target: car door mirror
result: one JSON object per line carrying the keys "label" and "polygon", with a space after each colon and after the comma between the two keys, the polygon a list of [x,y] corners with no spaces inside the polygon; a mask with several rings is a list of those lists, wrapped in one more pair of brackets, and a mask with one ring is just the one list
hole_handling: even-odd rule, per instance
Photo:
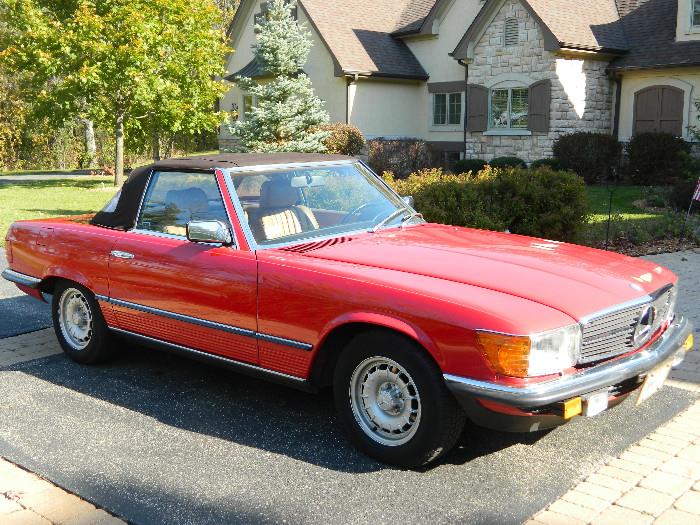
{"label": "car door mirror", "polygon": [[414,206],[414,197],[412,196],[407,196],[403,197],[403,201],[410,207],[413,208]]}
{"label": "car door mirror", "polygon": [[215,220],[209,221],[190,221],[187,225],[187,239],[193,242],[210,243],[214,243],[226,245],[231,245],[233,241],[230,230],[227,225],[220,221]]}

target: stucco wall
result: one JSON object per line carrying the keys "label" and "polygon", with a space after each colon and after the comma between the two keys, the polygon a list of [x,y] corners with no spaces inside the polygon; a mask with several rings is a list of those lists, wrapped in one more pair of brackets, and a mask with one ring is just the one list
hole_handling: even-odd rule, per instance
{"label": "stucco wall", "polygon": [[[430,76],[429,82],[442,82],[463,81],[466,69],[449,55],[454,49],[477,14],[483,4],[482,0],[454,0],[446,5],[443,12],[438,13],[435,28],[437,35],[426,37],[414,37],[405,39],[406,43]],[[460,142],[464,139],[462,126],[444,127],[432,127],[432,97],[425,82],[422,88],[420,111],[416,124],[416,136],[429,141],[447,141]]]}
{"label": "stucco wall", "polygon": [[[298,16],[299,22],[304,25],[311,33],[313,44],[304,70],[311,79],[315,92],[325,103],[331,122],[346,122],[346,86],[344,78],[335,76],[334,64],[330,54],[317,33],[309,22],[303,9],[298,9]],[[229,57],[227,68],[228,74],[238,71],[250,62],[253,57],[251,46],[255,41],[254,24],[254,15],[260,11],[260,1],[246,15],[245,23],[240,32],[231,44],[235,50]],[[221,109],[229,112],[235,103],[242,111],[243,103],[243,92],[234,84],[230,84],[230,89],[221,100]],[[233,138],[228,130],[228,126],[222,125],[220,133],[220,142],[222,146],[229,145]]]}
{"label": "stucco wall", "polygon": [[[487,28],[475,46],[473,64],[470,65],[469,82],[490,87],[504,81],[516,82],[525,86],[543,79],[550,79],[552,83],[550,113],[550,131],[546,133],[533,133],[525,132],[521,135],[491,134],[501,132],[469,133],[467,141],[468,156],[488,160],[496,156],[515,155],[529,162],[541,158],[551,156],[553,141],[560,135],[576,131],[610,132],[612,124],[613,85],[604,72],[608,62],[587,59],[563,57],[544,50],[543,35],[537,23],[518,0],[507,0]],[[519,21],[519,45],[505,46],[503,40],[505,19],[513,17]]]}
{"label": "stucco wall", "polygon": [[383,137],[388,138],[418,138],[420,131],[417,125],[421,117],[424,93],[423,86],[418,82],[397,82],[361,79],[350,85],[349,96],[349,122],[359,128],[367,138]]}
{"label": "stucco wall", "polygon": [[692,136],[689,130],[689,126],[700,126],[699,114],[694,102],[700,95],[700,67],[689,67],[687,68],[665,69],[650,71],[632,71],[623,73],[619,127],[619,139],[626,142],[632,136],[634,109],[634,94],[640,90],[655,85],[669,85],[684,90],[684,108],[683,135],[686,140],[691,140]]}

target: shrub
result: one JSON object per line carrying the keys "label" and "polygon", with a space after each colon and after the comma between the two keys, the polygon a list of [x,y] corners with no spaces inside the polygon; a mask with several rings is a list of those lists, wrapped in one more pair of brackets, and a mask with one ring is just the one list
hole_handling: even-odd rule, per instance
{"label": "shrub", "polygon": [[553,147],[554,156],[557,160],[561,169],[573,171],[584,178],[587,183],[593,183],[616,178],[622,151],[622,146],[615,138],[610,135],[602,133],[578,132],[561,136],[555,140]]}
{"label": "shrub", "polygon": [[515,168],[507,169],[487,168],[476,176],[443,174],[442,170],[428,170],[412,174],[407,179],[399,180],[388,174],[383,175],[385,179],[400,195],[414,195],[416,209],[423,213],[427,221],[497,230],[507,229],[513,233],[563,240],[572,240],[577,237],[587,219],[588,203],[584,184],[580,177],[570,172],[554,171],[548,168],[530,169]]}
{"label": "shrub", "polygon": [[507,168],[511,167],[516,168],[526,168],[527,166],[525,162],[521,159],[517,157],[509,156],[505,156],[501,157],[497,157],[488,162],[489,165],[495,168]]}
{"label": "shrub", "polygon": [[331,133],[324,141],[327,153],[356,156],[360,154],[366,143],[364,136],[358,128],[352,125],[341,123],[334,123],[330,124],[323,124],[317,128]]}
{"label": "shrub", "polygon": [[[689,181],[676,184],[673,188],[670,195],[670,202],[672,207],[677,211],[682,212],[686,212],[690,205],[692,197],[696,188],[697,181]],[[691,210],[695,213],[700,213],[700,202],[695,201]]]}
{"label": "shrub", "polygon": [[368,162],[374,173],[392,172],[399,178],[405,177],[413,172],[430,167],[430,153],[425,142],[416,140],[392,140],[376,139],[369,142],[369,155]]}
{"label": "shrub", "polygon": [[559,170],[561,169],[559,161],[555,158],[544,158],[533,161],[530,165],[530,168],[533,169],[544,167],[548,167],[553,170]]}
{"label": "shrub", "polygon": [[687,178],[691,163],[690,154],[690,145],[681,138],[668,133],[650,132],[635,134],[626,146],[629,165],[628,166],[630,178],[635,184],[647,184],[664,185],[673,184]]}
{"label": "shrub", "polygon": [[456,174],[466,173],[470,172],[475,174],[483,170],[486,166],[487,162],[481,159],[462,159],[454,163],[452,171]]}

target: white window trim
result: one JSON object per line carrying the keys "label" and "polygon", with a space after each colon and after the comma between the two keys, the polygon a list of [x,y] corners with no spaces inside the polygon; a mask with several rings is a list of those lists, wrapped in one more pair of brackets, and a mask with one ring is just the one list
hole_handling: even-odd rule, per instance
{"label": "white window trim", "polygon": [[[430,131],[450,132],[459,131],[463,131],[465,103],[465,92],[446,92],[444,93],[431,93],[430,100],[429,123],[429,127]],[[447,103],[446,124],[435,124],[434,119],[434,107],[435,109],[434,101],[436,95],[445,95]],[[460,94],[461,108],[459,114],[460,119],[459,124],[449,124],[449,100],[449,96],[455,94]]]}
{"label": "white window trim", "polygon": [[[512,101],[512,89],[528,89],[528,85],[523,85],[518,81],[505,81],[500,83],[496,84],[489,88],[488,105],[487,130],[482,134],[486,135],[523,136],[528,136],[532,134],[530,130],[526,128],[514,128],[510,127],[510,121],[512,109],[511,107]],[[508,102],[508,117],[509,123],[508,127],[502,128],[492,126],[492,90],[506,89],[509,91]],[[529,106],[529,98],[528,103]],[[529,110],[528,115],[529,118]]]}
{"label": "white window trim", "polygon": [[700,33],[700,24],[694,24],[694,16],[695,4],[699,0],[689,0],[688,4],[689,6],[689,30],[687,34],[696,34]]}

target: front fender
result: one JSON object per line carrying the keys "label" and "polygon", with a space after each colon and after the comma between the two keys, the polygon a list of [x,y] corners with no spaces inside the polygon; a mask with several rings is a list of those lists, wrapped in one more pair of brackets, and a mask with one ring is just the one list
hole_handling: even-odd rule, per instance
{"label": "front fender", "polygon": [[365,312],[359,311],[346,313],[334,319],[325,325],[323,329],[317,346],[321,348],[330,334],[335,330],[345,325],[357,323],[385,328],[401,333],[413,340],[425,348],[440,365],[444,364],[444,358],[439,348],[435,343],[421,328],[407,320],[385,314],[381,314],[374,312]]}

